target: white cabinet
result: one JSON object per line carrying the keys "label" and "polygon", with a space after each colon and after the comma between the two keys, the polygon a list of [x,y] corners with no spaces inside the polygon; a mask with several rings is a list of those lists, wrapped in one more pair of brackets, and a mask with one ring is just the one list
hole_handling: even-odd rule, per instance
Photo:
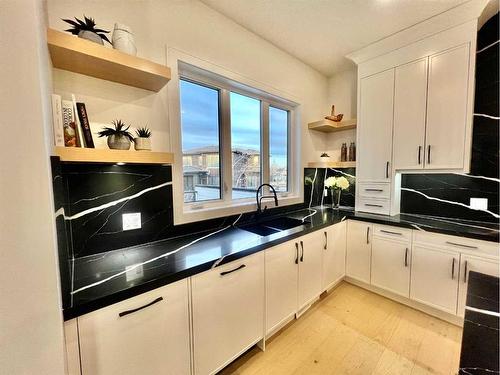
{"label": "white cabinet", "polygon": [[322,255],[324,244],[324,235],[320,230],[309,234],[300,238],[298,242],[299,246],[299,256],[298,287],[298,310],[299,310],[311,303],[314,299],[318,297],[321,292],[322,282]]}
{"label": "white cabinet", "polygon": [[345,275],[346,238],[347,225],[347,221],[343,221],[332,226],[324,230],[323,233],[325,237],[325,243],[323,249],[322,289],[324,291],[342,280]]}
{"label": "white cabinet", "polygon": [[373,228],[373,225],[369,223],[358,221],[349,220],[347,226],[346,275],[347,276],[369,284],[370,280],[371,255],[372,245],[371,241]]}
{"label": "white cabinet", "polygon": [[436,249],[413,243],[412,252],[412,260],[411,279],[410,298],[416,301],[423,303],[452,314],[456,314],[458,291],[459,263],[460,253],[441,249]]}
{"label": "white cabinet", "polygon": [[191,277],[194,362],[195,375],[203,375],[215,373],[261,339],[264,335],[264,291],[265,287],[264,278],[264,251],[255,254]]}
{"label": "white cabinet", "polygon": [[499,270],[499,264],[498,260],[488,259],[470,255],[462,254],[461,257],[461,264],[460,273],[461,277],[459,283],[458,309],[457,314],[463,318],[466,302],[467,289],[468,281],[468,274],[470,271],[474,271],[498,277],[500,273]]}
{"label": "white cabinet", "polygon": [[409,298],[410,280],[411,244],[411,231],[406,229],[376,225],[374,229],[374,234],[372,242],[371,273],[371,284],[375,286],[405,297]]}
{"label": "white cabinet", "polygon": [[466,132],[468,124],[468,101],[469,67],[469,44],[464,44],[460,46],[429,57],[429,68],[427,114],[426,139],[426,169],[464,169],[464,162],[470,163],[464,160],[465,148],[471,146],[465,144]]}
{"label": "white cabinet", "polygon": [[266,293],[266,334],[272,333],[297,312],[297,304],[298,271],[299,253],[299,246],[298,242],[291,241],[271,248],[265,251],[265,271]]}
{"label": "white cabinet", "polygon": [[186,279],[140,295],[79,317],[78,321],[82,375],[139,374],[190,374],[189,318],[188,305],[188,284]]}
{"label": "white cabinet", "polygon": [[359,85],[359,110],[358,145],[357,150],[358,156],[356,177],[358,182],[389,182],[391,176],[390,165],[392,153],[393,107],[394,85],[394,69],[390,69],[361,79]]}
{"label": "white cabinet", "polygon": [[394,130],[393,147],[394,159],[393,161],[395,169],[422,169],[424,165],[425,145],[426,110],[427,100],[427,69],[428,59],[424,58],[395,68],[394,115]]}

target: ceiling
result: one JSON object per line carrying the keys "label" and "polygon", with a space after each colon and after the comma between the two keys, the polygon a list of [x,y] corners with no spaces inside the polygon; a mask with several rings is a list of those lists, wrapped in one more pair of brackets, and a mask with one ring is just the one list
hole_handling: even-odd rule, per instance
{"label": "ceiling", "polygon": [[352,64],[345,55],[401,30],[468,1],[469,0],[201,0],[202,2],[297,58],[327,76],[348,69]]}

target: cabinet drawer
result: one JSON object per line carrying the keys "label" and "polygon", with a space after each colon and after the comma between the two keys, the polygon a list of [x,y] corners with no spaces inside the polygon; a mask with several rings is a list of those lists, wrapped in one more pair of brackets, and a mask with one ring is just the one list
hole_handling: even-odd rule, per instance
{"label": "cabinet drawer", "polygon": [[390,239],[398,240],[406,242],[410,242],[411,240],[412,230],[398,227],[383,225],[374,225],[374,236]]}
{"label": "cabinet drawer", "polygon": [[359,197],[378,198],[383,198],[390,199],[390,184],[384,183],[359,183],[358,189],[359,189]]}
{"label": "cabinet drawer", "polygon": [[366,212],[372,213],[379,214],[389,215],[390,211],[390,201],[387,199],[378,199],[359,197],[356,206],[356,210]]}
{"label": "cabinet drawer", "polygon": [[490,242],[455,236],[424,232],[419,232],[415,231],[415,235],[414,239],[415,243],[426,244],[461,252],[462,253],[466,253],[474,255],[484,255],[499,258],[499,243]]}

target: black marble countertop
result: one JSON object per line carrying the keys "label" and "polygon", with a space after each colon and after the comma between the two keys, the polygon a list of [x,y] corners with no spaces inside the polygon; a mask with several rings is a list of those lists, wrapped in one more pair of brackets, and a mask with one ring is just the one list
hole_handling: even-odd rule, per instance
{"label": "black marble countertop", "polygon": [[124,249],[116,250],[75,259],[71,265],[73,272],[71,292],[71,307],[64,310],[64,318],[67,320],[153,289],[199,273],[228,262],[238,259],[341,221],[347,218],[422,230],[476,238],[484,240],[498,241],[498,226],[468,225],[467,223],[412,215],[401,215],[390,217],[370,214],[356,213],[351,210],[335,211],[326,207],[315,207],[310,209],[302,209],[280,215],[307,220],[304,225],[267,236],[260,236],[237,227],[238,223],[188,235]]}
{"label": "black marble countertop", "polygon": [[499,335],[500,323],[499,288],[499,278],[474,272],[470,272],[469,276],[462,342],[459,374],[468,375],[499,374]]}

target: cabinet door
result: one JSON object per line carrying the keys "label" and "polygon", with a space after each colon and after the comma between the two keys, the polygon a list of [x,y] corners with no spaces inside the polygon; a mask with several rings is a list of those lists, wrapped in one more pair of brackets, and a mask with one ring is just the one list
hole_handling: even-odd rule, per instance
{"label": "cabinet door", "polygon": [[394,80],[394,68],[368,77],[363,78],[360,80],[358,142],[357,181],[360,182],[368,181],[373,182],[385,182],[389,181],[391,176],[389,164],[391,160],[392,150],[393,108]]}
{"label": "cabinet door", "polygon": [[346,221],[338,223],[326,229],[323,233],[325,237],[323,256],[322,288],[323,292],[339,281],[345,276],[345,265],[346,243]]}
{"label": "cabinet door", "polygon": [[428,248],[418,245],[414,245],[412,251],[412,262],[411,279],[410,298],[417,301],[452,314],[456,314],[458,290],[459,258],[459,253],[442,250],[437,250]]}
{"label": "cabinet door", "polygon": [[297,290],[298,268],[299,246],[298,242],[288,242],[266,250],[265,257],[266,305],[266,333],[270,333],[283,322],[295,313],[297,308]]}
{"label": "cabinet door", "polygon": [[202,375],[215,373],[263,337],[264,333],[264,253],[260,252],[251,256],[246,257],[192,277],[192,309],[193,323],[194,365],[195,373]]}
{"label": "cabinet door", "polygon": [[370,223],[361,222],[359,221],[349,220],[347,226],[347,243],[346,266],[346,276],[350,277],[369,284],[370,280],[371,252],[372,245],[371,242],[373,227]]}
{"label": "cabinet door", "polygon": [[322,255],[324,243],[324,236],[322,232],[318,231],[302,237],[299,240],[299,251],[300,249],[299,260],[298,287],[298,310],[302,309],[321,293],[322,275]]}
{"label": "cabinet door", "polygon": [[459,290],[458,309],[457,314],[462,317],[464,316],[464,311],[466,302],[468,275],[469,271],[474,271],[494,276],[499,276],[499,265],[498,261],[462,254],[461,259],[461,265],[460,272],[461,278],[459,284]]}
{"label": "cabinet door", "polygon": [[98,310],[82,316],[78,318],[82,375],[91,375],[128,374],[132,375],[143,374],[190,374],[190,368],[188,293],[187,280],[183,280],[175,283]]}
{"label": "cabinet door", "polygon": [[371,284],[378,287],[408,298],[410,286],[410,245],[406,243],[381,239],[374,236],[372,245],[371,270]]}
{"label": "cabinet door", "polygon": [[425,169],[464,169],[464,152],[466,127],[468,123],[467,116],[469,64],[469,44],[455,48],[429,57],[429,73],[426,134],[426,150]]}
{"label": "cabinet door", "polygon": [[424,151],[427,93],[427,58],[404,65],[395,68],[394,118],[393,160],[395,169],[422,169],[424,164],[425,149]]}

